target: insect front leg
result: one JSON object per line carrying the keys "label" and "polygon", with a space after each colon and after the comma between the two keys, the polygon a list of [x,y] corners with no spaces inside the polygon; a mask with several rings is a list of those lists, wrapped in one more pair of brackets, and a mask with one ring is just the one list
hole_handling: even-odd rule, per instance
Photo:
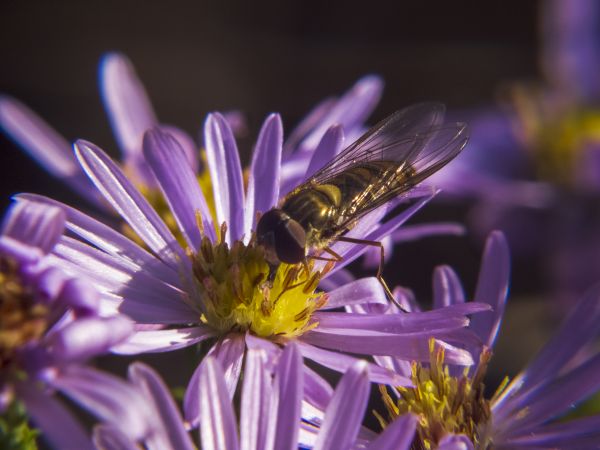
{"label": "insect front leg", "polygon": [[345,236],[339,236],[337,240],[351,243],[367,245],[377,247],[380,249],[380,262],[377,273],[376,277],[384,289],[385,292],[388,299],[404,312],[407,312],[405,308],[396,300],[386,282],[383,277],[383,270],[385,259],[385,254],[383,245],[381,242],[362,239],[353,238]]}

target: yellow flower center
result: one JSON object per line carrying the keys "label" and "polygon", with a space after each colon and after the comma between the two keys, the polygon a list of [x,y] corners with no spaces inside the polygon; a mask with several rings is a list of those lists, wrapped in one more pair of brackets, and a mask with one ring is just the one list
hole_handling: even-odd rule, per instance
{"label": "yellow flower center", "polygon": [[32,290],[24,285],[20,276],[17,263],[12,259],[5,257],[0,257],[0,370],[5,369],[13,360],[15,350],[27,343],[41,338],[48,326],[48,306],[35,301]]}
{"label": "yellow flower center", "polygon": [[[447,434],[463,434],[469,437],[477,449],[492,449],[492,443],[487,430],[491,415],[490,400],[484,399],[484,387],[483,380],[492,354],[488,349],[483,352],[476,372],[470,377],[466,368],[461,376],[451,376],[448,366],[444,365],[444,351],[441,347],[435,348],[433,339],[430,343],[430,360],[429,367],[425,367],[419,363],[412,363],[412,380],[414,388],[399,387],[395,388],[398,395],[393,397],[385,386],[379,386],[390,420],[409,412],[419,416],[417,431],[411,447],[414,450],[427,450],[436,448],[440,440]],[[375,412],[383,428],[387,425],[387,420]]]}
{"label": "yellow flower center", "polygon": [[533,156],[538,175],[542,179],[566,185],[572,185],[575,181],[578,160],[589,144],[600,145],[600,110],[589,107],[568,103],[555,108],[548,107],[541,103],[535,93],[529,92],[523,88],[516,88],[513,98],[524,132],[524,136],[528,144],[533,150]]}
{"label": "yellow flower center", "polygon": [[201,316],[200,320],[223,333],[231,331],[249,331],[255,335],[275,340],[298,336],[318,325],[311,319],[313,312],[323,306],[327,300],[327,294],[315,291],[323,275],[333,267],[329,264],[322,270],[314,270],[313,263],[294,265],[280,264],[272,282],[268,280],[270,269],[266,261],[263,247],[256,244],[254,235],[247,245],[237,240],[230,248],[224,240],[226,230],[224,225],[221,229],[219,242],[212,244],[208,238],[204,237],[199,251],[193,257],[193,270],[206,312]]}

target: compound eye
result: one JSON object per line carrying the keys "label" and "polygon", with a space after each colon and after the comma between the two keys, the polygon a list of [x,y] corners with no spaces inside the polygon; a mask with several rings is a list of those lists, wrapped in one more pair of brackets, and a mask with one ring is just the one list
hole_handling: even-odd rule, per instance
{"label": "compound eye", "polygon": [[305,257],[306,233],[300,224],[294,220],[288,220],[276,229],[275,234],[275,243],[277,255],[280,261],[291,264],[296,264],[302,262]]}

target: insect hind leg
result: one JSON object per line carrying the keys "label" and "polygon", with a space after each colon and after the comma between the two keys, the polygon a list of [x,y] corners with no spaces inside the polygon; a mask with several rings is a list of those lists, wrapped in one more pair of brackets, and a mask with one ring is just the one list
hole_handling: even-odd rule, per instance
{"label": "insect hind leg", "polygon": [[367,245],[377,247],[380,249],[380,262],[377,273],[376,277],[382,286],[389,300],[399,308],[402,312],[407,312],[405,308],[396,300],[391,291],[384,278],[382,273],[385,260],[385,254],[383,245],[381,242],[354,238],[343,236],[337,238],[338,241],[342,241],[351,243]]}

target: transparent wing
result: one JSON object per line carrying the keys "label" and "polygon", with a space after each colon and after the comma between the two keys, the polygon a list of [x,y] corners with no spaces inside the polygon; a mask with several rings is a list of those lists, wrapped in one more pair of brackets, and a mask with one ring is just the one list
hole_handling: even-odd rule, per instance
{"label": "transparent wing", "polygon": [[370,129],[362,136],[314,174],[305,184],[322,183],[357,163],[375,160],[405,162],[413,149],[411,143],[421,134],[429,132],[433,128],[442,124],[446,107],[442,103],[429,102],[416,104],[396,112],[381,121]]}
{"label": "transparent wing", "polygon": [[355,220],[393,198],[409,190],[437,171],[459,154],[466,144],[468,137],[466,124],[460,123],[442,125],[444,108],[440,103],[423,103],[398,111],[376,125],[301,185],[294,189],[289,195],[318,185],[327,184],[335,178],[339,180],[343,173],[365,165],[381,167],[380,175],[349,203],[342,206],[336,226],[341,230]]}

